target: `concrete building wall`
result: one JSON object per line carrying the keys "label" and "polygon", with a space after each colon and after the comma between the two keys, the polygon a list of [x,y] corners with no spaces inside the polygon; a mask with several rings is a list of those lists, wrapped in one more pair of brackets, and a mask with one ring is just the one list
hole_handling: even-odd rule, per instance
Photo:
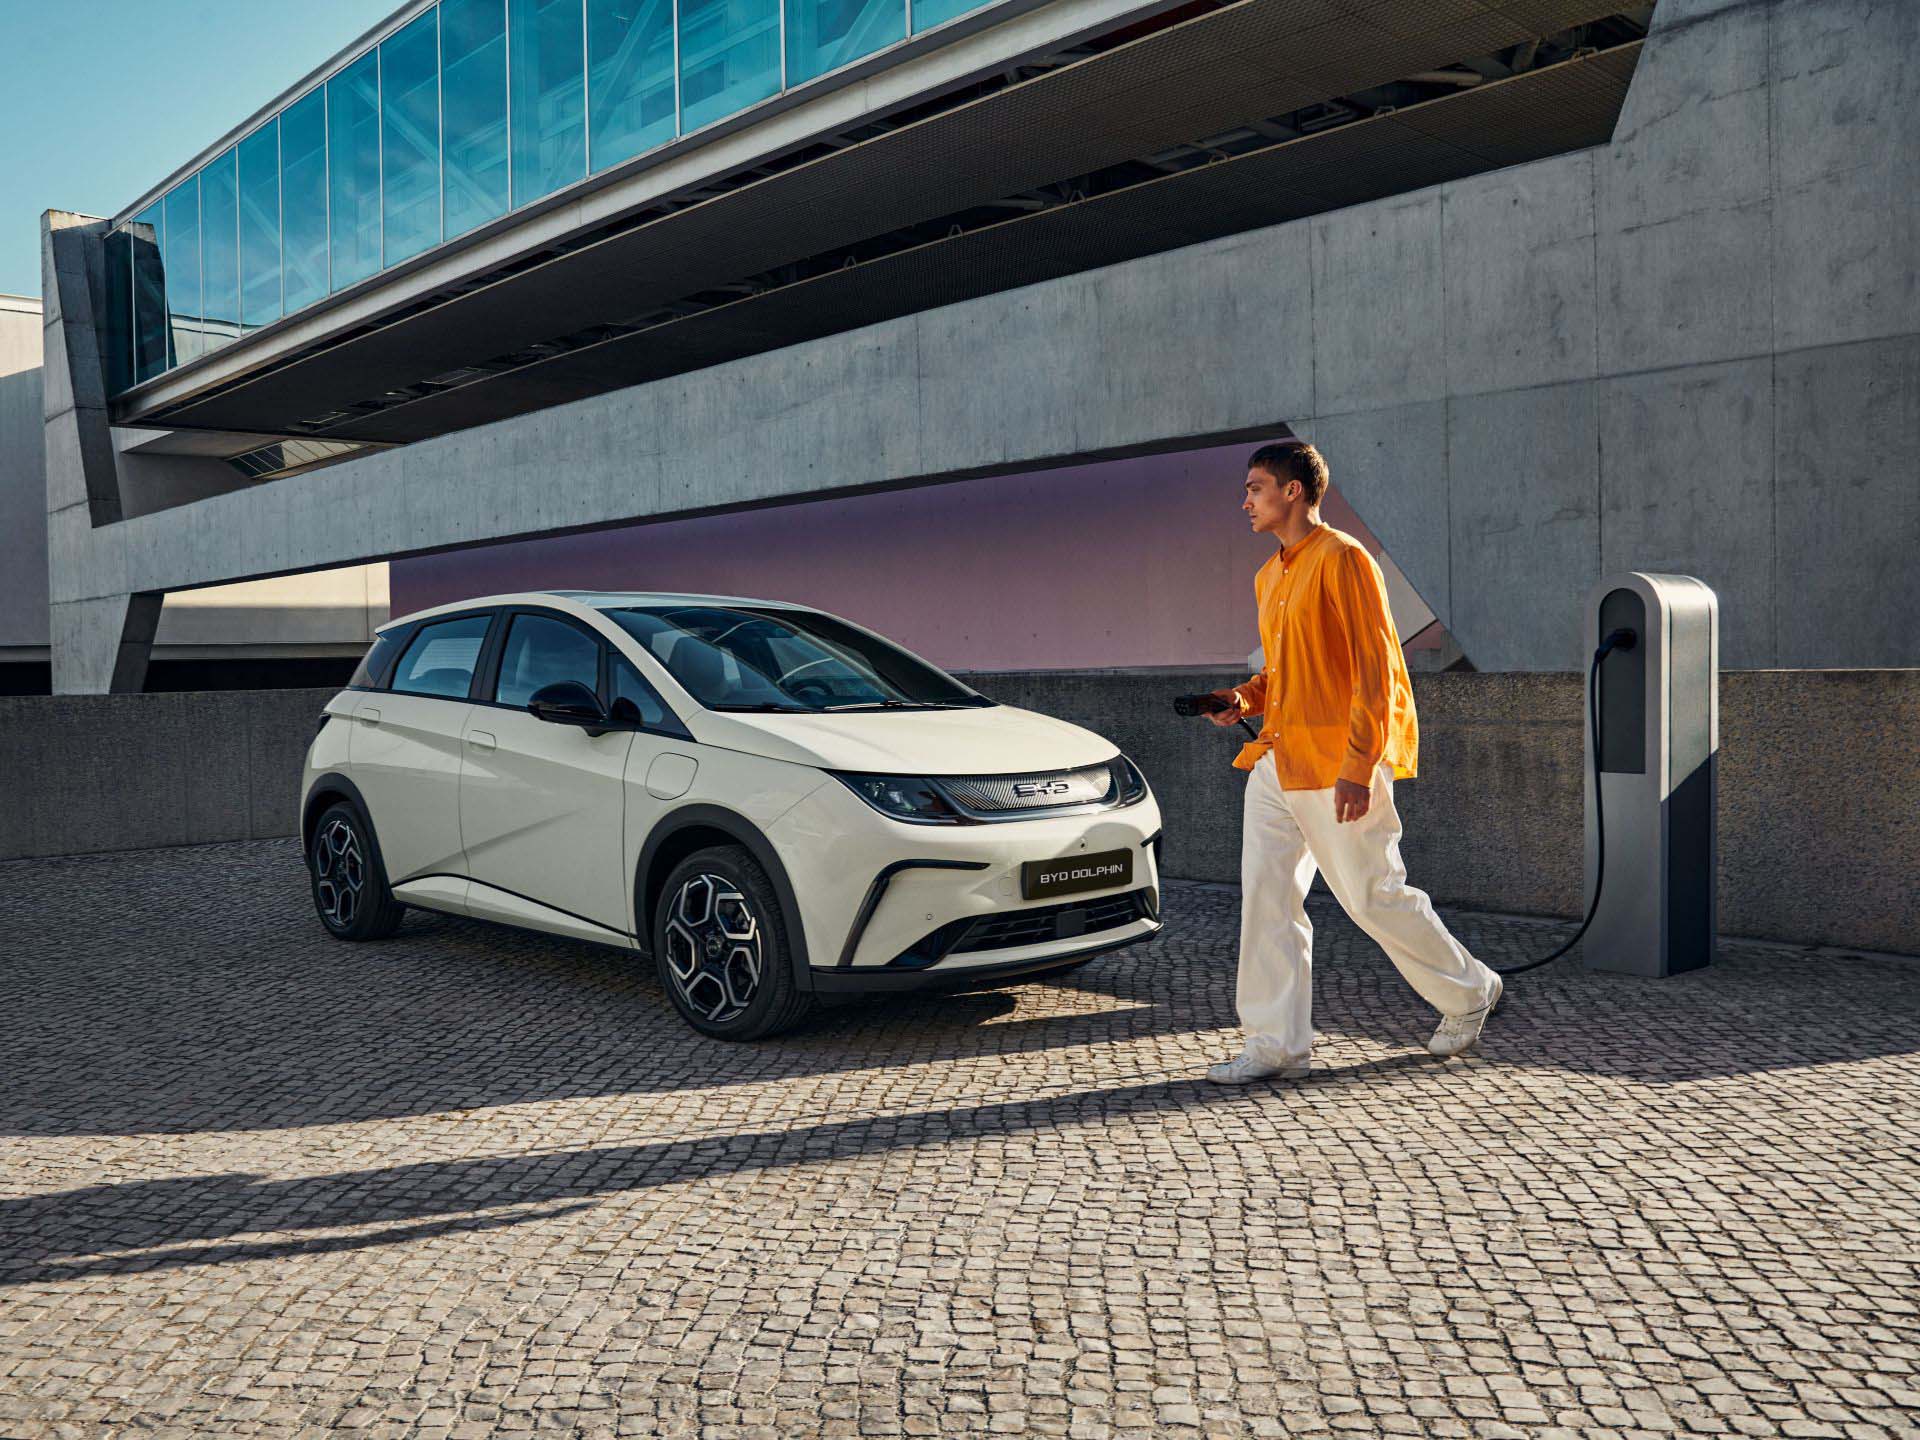
{"label": "concrete building wall", "polygon": [[[145,596],[206,583],[539,534],[1241,440],[1289,424],[1327,448],[1345,495],[1478,667],[1526,671],[1575,667],[1580,598],[1599,573],[1637,566],[1695,573],[1723,595],[1723,659],[1730,668],[1916,665],[1920,475],[1920,7],[1858,0],[1662,0],[1612,144],[940,309],[501,422],[284,481],[98,527],[73,503],[51,517],[55,630],[74,657],[60,688],[107,688]],[[81,273],[86,225],[67,216],[49,231],[49,272]]]}
{"label": "concrete building wall", "polygon": [[[165,597],[154,641],[155,653],[163,657],[342,655],[369,642],[373,628],[388,618],[387,565],[377,562],[281,578],[177,592]],[[0,660],[45,659],[49,646],[48,530],[43,372],[43,314],[40,300],[0,295]]]}
{"label": "concrete building wall", "polygon": [[0,659],[43,659],[48,642],[48,613],[45,448],[41,364],[43,319],[39,302],[22,297],[0,296]]}
{"label": "concrete building wall", "polygon": [[[1920,716],[1920,671],[1774,672],[1728,674],[1722,688],[1720,920],[1723,934],[1920,954],[1920,774],[1905,759]],[[97,697],[0,698],[0,792],[18,800],[0,808],[0,858],[289,835],[297,823],[300,764],[327,689]],[[1441,902],[1497,911],[1571,916],[1581,909],[1581,680],[1573,675],[1416,675],[1424,773],[1397,786],[1410,879]],[[1230,766],[1237,737],[1171,714],[1170,694],[1241,679],[1237,669],[1092,674],[1052,671],[974,675],[974,682],[994,698],[1088,725],[1123,747],[1149,775],[1166,818],[1166,867],[1172,876],[1237,881],[1241,774]]]}

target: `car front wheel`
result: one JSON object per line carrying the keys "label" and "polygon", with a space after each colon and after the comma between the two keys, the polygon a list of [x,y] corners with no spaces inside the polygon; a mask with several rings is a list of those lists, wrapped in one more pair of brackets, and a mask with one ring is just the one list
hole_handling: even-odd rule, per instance
{"label": "car front wheel", "polygon": [[717,846],[693,853],[674,867],[661,890],[652,923],[653,954],[660,982],[685,1020],[700,1033],[727,1040],[748,1041],[773,1036],[798,1024],[811,1009],[811,998],[795,982],[783,913],[765,870],[743,846]]}

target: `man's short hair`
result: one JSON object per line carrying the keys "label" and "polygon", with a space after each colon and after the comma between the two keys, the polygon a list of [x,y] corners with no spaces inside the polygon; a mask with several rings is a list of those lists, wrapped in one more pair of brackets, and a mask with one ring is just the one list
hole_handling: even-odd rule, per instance
{"label": "man's short hair", "polygon": [[1295,439],[1262,446],[1251,455],[1247,463],[1249,469],[1261,469],[1282,485],[1291,480],[1300,481],[1307,503],[1312,507],[1320,504],[1328,487],[1329,471],[1325,460],[1311,443]]}

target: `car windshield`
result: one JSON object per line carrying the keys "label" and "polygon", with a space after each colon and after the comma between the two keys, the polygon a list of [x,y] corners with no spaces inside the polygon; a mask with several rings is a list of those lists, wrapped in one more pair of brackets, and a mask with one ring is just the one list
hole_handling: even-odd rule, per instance
{"label": "car windshield", "polygon": [[603,612],[636,638],[702,706],[720,711],[840,712],[981,707],[994,703],[949,675],[875,635],[830,616],[811,610],[707,603],[612,608]]}

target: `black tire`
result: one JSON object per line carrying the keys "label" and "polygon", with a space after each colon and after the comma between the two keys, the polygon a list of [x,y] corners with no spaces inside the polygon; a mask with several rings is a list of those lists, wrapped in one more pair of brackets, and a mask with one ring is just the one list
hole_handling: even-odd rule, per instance
{"label": "black tire", "polygon": [[729,844],[696,851],[674,867],[661,888],[650,922],[653,955],[660,983],[685,1021],[700,1034],[731,1041],[757,1041],[793,1028],[810,1012],[813,997],[796,984],[784,914],[765,870],[744,847]]}
{"label": "black tire", "polygon": [[306,862],[316,912],[329,935],[344,941],[365,941],[388,937],[398,929],[407,908],[393,897],[369,822],[355,805],[342,800],[324,810],[306,839]]}

